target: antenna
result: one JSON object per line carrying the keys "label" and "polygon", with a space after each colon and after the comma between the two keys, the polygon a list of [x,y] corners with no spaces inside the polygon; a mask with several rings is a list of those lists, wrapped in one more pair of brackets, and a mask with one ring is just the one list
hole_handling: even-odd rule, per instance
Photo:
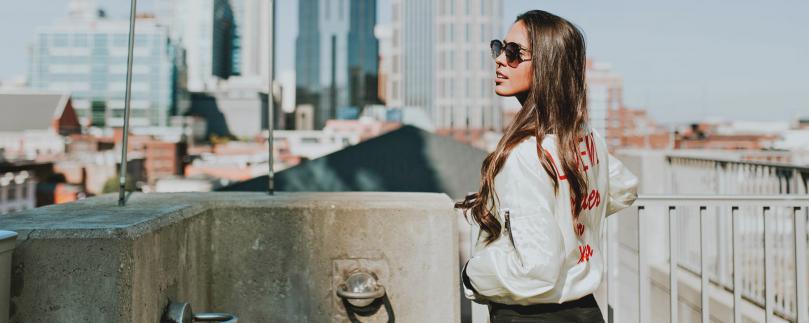
{"label": "antenna", "polygon": [[274,144],[273,139],[274,99],[275,60],[274,58],[275,48],[275,11],[276,0],[268,0],[269,16],[270,21],[269,24],[270,30],[268,34],[269,40],[269,77],[268,94],[267,98],[268,102],[268,135],[269,155],[268,192],[269,195],[274,195],[274,173],[273,169],[274,161],[274,153],[273,148]]}
{"label": "antenna", "polygon": [[129,122],[130,112],[131,90],[133,55],[136,10],[137,0],[131,0],[129,33],[126,80],[125,105],[121,159],[121,162],[119,174],[119,193],[118,206],[125,206],[126,200],[125,192],[127,161]]}

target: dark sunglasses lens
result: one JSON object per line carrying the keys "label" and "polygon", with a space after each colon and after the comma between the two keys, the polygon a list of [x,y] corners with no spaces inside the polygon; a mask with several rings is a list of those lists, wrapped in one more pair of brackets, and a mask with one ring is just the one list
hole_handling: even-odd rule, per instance
{"label": "dark sunglasses lens", "polygon": [[515,62],[519,62],[520,57],[519,54],[520,50],[519,46],[515,43],[508,43],[505,47],[505,52],[507,60],[508,63],[511,64]]}
{"label": "dark sunglasses lens", "polygon": [[491,54],[493,59],[495,59],[501,54],[503,47],[503,43],[498,40],[493,40],[490,42]]}

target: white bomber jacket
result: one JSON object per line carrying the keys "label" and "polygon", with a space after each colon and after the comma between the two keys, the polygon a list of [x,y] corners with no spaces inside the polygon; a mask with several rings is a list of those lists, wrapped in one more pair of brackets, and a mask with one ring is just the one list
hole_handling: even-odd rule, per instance
{"label": "white bomber jacket", "polygon": [[500,237],[487,246],[483,243],[486,233],[481,230],[471,258],[463,269],[466,275],[464,287],[466,297],[479,302],[493,301],[498,303],[527,305],[541,303],[560,303],[578,299],[594,292],[601,284],[605,261],[602,251],[602,225],[607,216],[631,205],[637,197],[638,180],[620,161],[609,154],[604,140],[594,131],[590,131],[580,142],[579,148],[588,182],[587,197],[582,203],[583,209],[574,225],[569,185],[559,163],[557,137],[547,134],[542,143],[543,153],[550,154],[559,174],[559,190],[554,194],[553,182],[540,164],[535,136],[527,138],[512,150],[494,182],[499,201],[497,217],[503,228]]}

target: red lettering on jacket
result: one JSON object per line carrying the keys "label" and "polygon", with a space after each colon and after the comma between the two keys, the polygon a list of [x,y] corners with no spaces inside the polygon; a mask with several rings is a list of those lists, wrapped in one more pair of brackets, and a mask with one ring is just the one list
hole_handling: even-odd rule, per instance
{"label": "red lettering on jacket", "polygon": [[584,226],[582,223],[577,223],[575,227],[576,234],[579,236],[583,235],[585,227]]}
{"label": "red lettering on jacket", "polygon": [[587,245],[583,246],[579,246],[580,256],[578,263],[580,263],[588,261],[592,257],[593,253],[592,249],[588,243]]}
{"label": "red lettering on jacket", "polygon": [[595,208],[599,206],[601,202],[601,198],[600,193],[597,189],[593,189],[588,196],[585,196],[582,202],[582,210],[590,210]]}

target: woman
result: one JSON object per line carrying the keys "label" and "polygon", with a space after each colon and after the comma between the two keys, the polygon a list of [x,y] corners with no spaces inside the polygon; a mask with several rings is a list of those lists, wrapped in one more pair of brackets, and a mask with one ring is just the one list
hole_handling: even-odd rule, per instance
{"label": "woman", "polygon": [[467,296],[478,302],[489,304],[491,322],[603,322],[603,317],[592,294],[601,283],[605,260],[602,253],[602,226],[606,216],[630,205],[636,198],[637,179],[616,159],[609,156],[605,142],[600,135],[588,126],[585,74],[585,43],[581,32],[570,22],[547,12],[535,10],[520,15],[504,39],[491,41],[492,54],[496,63],[496,93],[501,96],[515,96],[522,106],[495,149],[482,163],[480,189],[455,205],[478,224],[481,230],[473,255],[464,267],[463,280]]}

